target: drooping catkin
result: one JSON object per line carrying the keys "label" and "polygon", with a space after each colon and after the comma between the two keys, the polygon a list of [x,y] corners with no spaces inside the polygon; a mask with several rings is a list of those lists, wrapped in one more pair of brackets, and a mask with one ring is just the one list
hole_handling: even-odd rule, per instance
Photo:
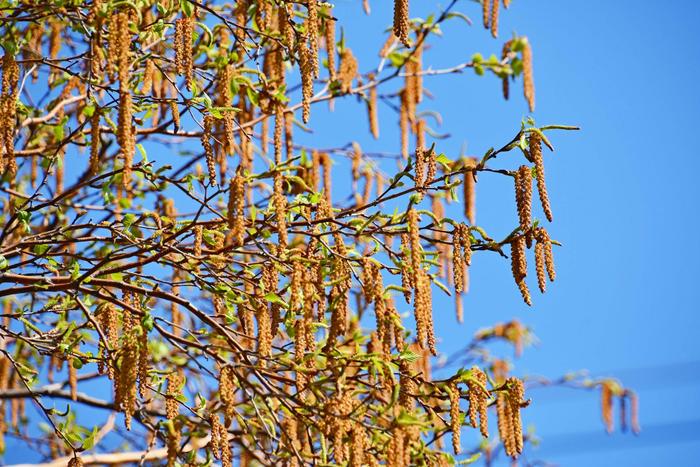
{"label": "drooping catkin", "polygon": [[491,33],[494,38],[498,38],[498,25],[500,5],[500,0],[492,0],[491,10],[490,15],[490,27]]}
{"label": "drooping catkin", "polygon": [[74,365],[72,361],[69,361],[68,364],[69,382],[70,394],[72,401],[77,401],[78,391],[78,387],[77,370]]}
{"label": "drooping catkin", "polygon": [[122,185],[127,192],[130,188],[132,172],[133,158],[135,150],[134,128],[132,124],[132,114],[133,110],[132,97],[128,90],[120,93],[120,99],[119,103],[117,140],[120,147],[123,162]]}
{"label": "drooping catkin", "polygon": [[174,129],[175,133],[177,133],[181,127],[180,120],[180,114],[177,101],[174,99],[168,101],[168,105],[170,109],[172,117]]}
{"label": "drooping catkin", "polygon": [[423,268],[419,268],[415,274],[414,303],[414,315],[416,323],[416,334],[419,347],[423,349],[426,343],[428,348],[433,355],[437,355],[432,312],[432,301],[431,282],[427,272]]}
{"label": "drooping catkin", "polygon": [[340,56],[340,65],[338,74],[338,78],[340,82],[340,91],[345,94],[351,92],[352,88],[352,84],[356,77],[358,72],[358,63],[350,48],[344,47]]}
{"label": "drooping catkin", "polygon": [[216,165],[216,161],[211,141],[212,133],[212,129],[214,122],[214,117],[211,115],[205,115],[203,121],[203,131],[201,137],[201,143],[204,150],[204,153],[207,165],[209,179],[211,185],[216,186],[217,184]]}
{"label": "drooping catkin", "polygon": [[3,57],[2,66],[3,75],[2,80],[2,93],[0,97],[0,172],[6,169],[13,175],[17,172],[17,167],[14,150],[14,138],[16,123],[16,115],[17,87],[19,76],[19,69],[14,57],[7,52]]}
{"label": "drooping catkin", "polygon": [[402,42],[405,47],[410,47],[410,42],[409,35],[410,31],[409,8],[409,0],[394,0],[393,34]]}
{"label": "drooping catkin", "polygon": [[143,77],[143,81],[141,89],[141,94],[147,95],[151,94],[153,87],[153,77],[156,71],[156,68],[153,59],[148,58],[145,63]]}
{"label": "drooping catkin", "polygon": [[488,29],[489,27],[489,22],[491,15],[491,1],[499,2],[498,1],[500,0],[481,0],[482,4],[482,19],[484,28]]}
{"label": "drooping catkin", "polygon": [[319,28],[319,20],[317,0],[307,0],[307,8],[308,12],[306,24],[306,30],[309,36],[310,48],[310,58],[312,74],[312,79],[318,77],[319,73],[319,65],[318,52],[319,48],[318,44]]}
{"label": "drooping catkin", "polygon": [[543,243],[538,240],[535,246],[535,256],[536,270],[539,289],[543,294],[546,290],[545,263],[545,248]]}
{"label": "drooping catkin", "polygon": [[[377,85],[371,85],[369,92],[369,96],[367,102],[368,118],[370,131],[372,135],[375,139],[379,139],[379,127],[377,103]],[[376,77],[374,73],[370,73],[368,76],[368,80],[372,83],[374,82]]]}
{"label": "drooping catkin", "polygon": [[179,405],[177,398],[182,394],[181,390],[184,383],[184,378],[180,369],[167,375],[167,391],[165,403],[166,413],[166,417],[168,420],[172,420],[176,418],[179,412]]}
{"label": "drooping catkin", "polygon": [[528,40],[524,38],[524,42],[521,55],[522,55],[523,77],[524,95],[529,107],[530,112],[534,112],[535,108],[535,91],[533,74],[532,55],[531,47]]}
{"label": "drooping catkin", "polygon": [[314,75],[312,51],[309,47],[306,36],[299,42],[299,57],[302,88],[302,118],[304,123],[308,123],[310,116],[310,112],[311,100],[313,96],[313,79]]}
{"label": "drooping catkin", "polygon": [[410,303],[411,292],[414,287],[414,280],[413,271],[411,267],[411,258],[412,258],[410,241],[408,233],[401,233],[401,280],[404,296],[406,303]]}
{"label": "drooping catkin", "polygon": [[400,107],[399,116],[400,138],[400,142],[401,154],[405,160],[408,160],[409,152],[409,129],[410,119],[408,101],[409,101],[406,89],[400,90]]}
{"label": "drooping catkin", "polygon": [[231,231],[236,246],[240,246],[244,244],[245,228],[244,208],[245,194],[245,180],[243,176],[238,173],[231,179],[229,189],[228,214],[228,224]]}
{"label": "drooping catkin", "polygon": [[535,232],[535,236],[538,242],[542,244],[544,248],[544,257],[546,269],[549,277],[549,281],[554,281],[556,277],[556,273],[554,265],[553,255],[552,248],[552,243],[548,233],[546,229],[540,226]]}
{"label": "drooping catkin", "polygon": [[211,429],[210,430],[210,441],[209,445],[212,453],[215,459],[220,460],[221,458],[222,439],[221,438],[221,428],[223,428],[218,414],[211,412],[209,419]]}
{"label": "drooping catkin", "polygon": [[184,74],[187,88],[191,90],[193,77],[193,58],[192,37],[194,33],[195,17],[191,16],[177,19],[174,39],[175,43],[175,51],[176,55],[175,60],[178,74]]}
{"label": "drooping catkin", "polygon": [[601,385],[601,408],[602,418],[607,432],[610,433],[613,431],[613,394],[611,386],[606,380]]}
{"label": "drooping catkin", "polygon": [[329,81],[335,81],[337,77],[336,74],[336,42],[335,38],[336,34],[336,27],[335,20],[332,16],[332,9],[328,8],[326,12],[327,16],[324,22],[325,28],[324,32],[327,55],[327,64],[329,71]]}
{"label": "drooping catkin", "polygon": [[531,131],[528,140],[530,157],[535,164],[536,177],[537,181],[537,186],[542,208],[548,221],[552,222],[553,218],[550,202],[548,196],[545,178],[545,172],[544,163],[541,144],[542,145],[541,137],[537,131]]}
{"label": "drooping catkin", "polygon": [[90,174],[94,175],[98,173],[100,169],[100,161],[99,159],[101,142],[100,117],[100,109],[96,107],[94,110],[90,120],[91,128],[90,155],[90,160],[89,164],[90,170]]}
{"label": "drooping catkin", "polygon": [[476,160],[473,158],[466,158],[464,164],[463,194],[464,198],[464,215],[469,221],[471,225],[476,225]]}
{"label": "drooping catkin", "polygon": [[532,190],[532,178],[530,168],[525,165],[521,165],[515,174],[515,192],[516,204],[519,217],[520,227],[523,234],[527,236],[528,247],[531,242],[531,236],[529,233],[531,222]]}
{"label": "drooping catkin", "polygon": [[486,384],[488,379],[485,373],[479,367],[472,367],[472,379],[467,380],[469,404],[468,412],[470,420],[471,426],[475,428],[478,426],[483,437],[488,437],[488,427],[487,408],[490,395],[486,388]]}
{"label": "drooping catkin", "polygon": [[461,451],[461,428],[460,409],[459,405],[460,399],[460,391],[457,383],[453,382],[448,385],[447,388],[450,404],[450,428],[452,432],[452,443],[453,451],[457,456]]}
{"label": "drooping catkin", "polygon": [[[502,78],[502,91],[504,99],[507,100],[509,99],[509,83],[510,75],[504,74]],[[513,42],[512,39],[507,41],[503,44],[501,58],[503,62],[508,56],[511,52],[511,46]]]}
{"label": "drooping catkin", "polygon": [[513,276],[516,283],[526,304],[531,305],[531,300],[530,293],[525,280],[527,273],[527,265],[525,251],[525,235],[520,235],[511,241],[511,267]]}

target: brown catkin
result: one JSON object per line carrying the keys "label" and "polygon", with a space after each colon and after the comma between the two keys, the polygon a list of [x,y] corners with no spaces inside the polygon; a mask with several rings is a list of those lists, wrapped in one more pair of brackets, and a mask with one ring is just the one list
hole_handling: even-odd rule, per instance
{"label": "brown catkin", "polygon": [[351,92],[352,88],[352,84],[356,77],[358,72],[358,63],[350,48],[344,47],[340,56],[340,64],[338,76],[340,83],[340,91],[345,94]]}
{"label": "brown catkin", "polygon": [[80,457],[72,457],[68,462],[67,467],[81,467],[85,464],[84,463]]}
{"label": "brown catkin", "polygon": [[391,31],[385,42],[380,50],[379,55],[382,58],[386,58],[391,50],[392,50],[398,39],[397,38],[392,31]]}
{"label": "brown catkin", "polygon": [[245,230],[244,206],[245,196],[245,178],[238,173],[231,180],[229,190],[228,213],[228,223],[229,227],[232,231],[233,238],[236,246],[240,246],[244,244]]}
{"label": "brown catkin", "polygon": [[[507,100],[509,99],[509,92],[510,94],[509,83],[510,75],[505,74],[502,78],[502,91],[504,99]],[[505,42],[502,48],[501,58],[503,62],[508,57],[511,52],[511,46],[513,41],[512,39]]]}
{"label": "brown catkin", "polygon": [[511,268],[514,279],[520,290],[522,297],[526,304],[531,305],[531,297],[525,281],[527,273],[527,266],[525,252],[525,239],[524,235],[520,235],[511,241]]}
{"label": "brown catkin", "polygon": [[494,38],[498,38],[498,25],[500,5],[500,0],[492,0],[491,10],[490,15],[490,27],[491,33]]}
{"label": "brown catkin", "polygon": [[181,127],[180,120],[180,114],[177,101],[174,99],[167,101],[171,112],[174,129],[175,133],[177,133]]}
{"label": "brown catkin", "polygon": [[601,384],[601,408],[602,418],[607,432],[610,433],[613,431],[613,394],[610,383],[606,381]]}
{"label": "brown catkin", "polygon": [[535,246],[535,256],[536,270],[539,289],[543,294],[546,290],[545,263],[545,248],[542,242],[538,240]]}
{"label": "brown catkin", "polygon": [[463,186],[464,204],[464,215],[469,221],[471,225],[476,225],[476,160],[472,158],[466,158],[464,165],[465,169],[464,174]]}
{"label": "brown catkin", "polygon": [[211,425],[210,434],[211,435],[209,444],[213,457],[218,460],[221,459],[221,445],[222,447],[221,431],[222,425],[218,414],[212,412],[210,415],[210,427]]}
{"label": "brown catkin", "polygon": [[528,247],[531,242],[529,232],[531,224],[532,189],[532,178],[530,168],[525,165],[521,165],[515,174],[515,192],[516,204],[519,217],[520,227],[522,233],[527,235]]}
{"label": "brown catkin", "polygon": [[498,1],[500,0],[481,0],[482,4],[482,19],[484,28],[488,29],[489,27],[489,22],[491,15],[491,1],[499,2]]}
{"label": "brown catkin", "polygon": [[201,143],[203,148],[208,170],[208,174],[211,185],[215,186],[217,185],[216,166],[216,161],[211,141],[212,133],[212,129],[214,122],[214,117],[210,115],[205,115],[203,121],[203,131],[201,137]]}
{"label": "brown catkin", "polygon": [[400,138],[400,143],[401,153],[404,159],[408,161],[409,151],[409,128],[410,118],[408,101],[409,101],[406,89],[400,91],[400,109],[399,116]]}
{"label": "brown catkin", "polygon": [[535,165],[538,192],[543,210],[548,221],[552,222],[553,218],[550,202],[548,196],[545,178],[545,171],[542,150],[542,144],[541,137],[538,132],[532,131],[528,139],[530,156]]}
{"label": "brown catkin", "polygon": [[[377,85],[371,85],[369,92],[369,96],[367,102],[368,118],[370,131],[372,135],[375,139],[379,139],[379,127],[377,103]],[[370,73],[368,76],[368,80],[372,83],[374,82],[376,77],[374,73]]]}
{"label": "brown catkin", "polygon": [[152,93],[153,87],[153,78],[156,71],[155,65],[152,59],[148,58],[145,63],[143,77],[143,81],[141,89],[141,94],[148,95]]}
{"label": "brown catkin", "polygon": [[77,371],[74,366],[72,361],[69,361],[68,366],[69,380],[70,394],[72,401],[77,401],[78,395],[78,388]]}
{"label": "brown catkin", "polygon": [[532,61],[532,55],[531,46],[525,38],[522,50],[523,79],[524,91],[524,95],[529,107],[530,112],[534,112],[535,108],[535,92]]}
{"label": "brown catkin", "polygon": [[410,31],[409,10],[409,0],[394,0],[393,34],[402,42],[405,47],[410,47],[410,42],[409,35]]}
{"label": "brown catkin", "polygon": [[327,54],[327,63],[329,71],[329,81],[335,81],[337,77],[336,74],[336,42],[335,38],[336,34],[336,27],[335,20],[332,16],[332,9],[327,9],[327,17],[324,22],[325,26],[325,31],[324,31]]}
{"label": "brown catkin", "polygon": [[133,158],[135,150],[134,129],[132,122],[132,114],[133,110],[132,97],[128,90],[120,93],[119,109],[118,114],[118,125],[117,140],[120,147],[123,163],[122,185],[127,192],[130,188],[132,172]]}
{"label": "brown catkin", "polygon": [[408,233],[402,233],[400,239],[401,237],[401,279],[404,296],[407,303],[410,303],[411,292],[414,286],[414,279],[411,267],[411,249],[409,235]]}
{"label": "brown catkin", "polygon": [[[522,424],[520,409],[524,401],[524,387],[523,383],[520,379],[513,377],[508,379],[509,393],[509,400],[511,407],[511,414],[512,420],[511,424],[513,433],[515,451],[518,455],[523,452],[524,444]],[[512,458],[517,456],[511,454]]]}
{"label": "brown catkin", "polygon": [[16,122],[16,115],[17,87],[19,76],[19,69],[14,57],[8,53],[3,56],[2,67],[3,74],[2,81],[2,94],[0,98],[0,172],[6,169],[13,175],[17,172],[17,166],[14,151],[14,141]]}
{"label": "brown catkin", "polygon": [[309,47],[306,37],[304,37],[299,44],[299,58],[302,88],[302,118],[304,123],[308,123],[310,115],[311,100],[313,96],[313,80],[314,76],[312,50]]}
{"label": "brown catkin", "polygon": [[100,125],[100,109],[96,107],[90,120],[91,128],[90,157],[90,174],[94,175],[98,173],[100,169],[100,162],[99,158],[100,152],[101,134]]}
{"label": "brown catkin", "polygon": [[457,382],[452,382],[447,387],[450,404],[450,428],[452,432],[452,443],[453,451],[457,456],[461,451],[461,428],[460,409],[459,405],[460,399],[460,391]]}
{"label": "brown catkin", "polygon": [[312,73],[312,78],[318,78],[319,72],[318,46],[319,26],[319,20],[317,0],[307,0],[307,8],[308,12],[306,26],[306,30],[309,36],[310,48],[310,57]]}
{"label": "brown catkin", "polygon": [[177,399],[182,393],[181,389],[184,382],[184,378],[180,370],[179,370],[172,373],[167,376],[167,391],[165,403],[166,413],[166,417],[168,420],[172,420],[176,418],[179,412],[179,405]]}

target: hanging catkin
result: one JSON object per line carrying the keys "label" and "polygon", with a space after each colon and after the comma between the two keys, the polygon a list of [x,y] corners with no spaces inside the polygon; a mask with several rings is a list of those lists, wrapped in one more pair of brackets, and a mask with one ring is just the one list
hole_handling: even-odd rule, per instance
{"label": "hanging catkin", "polygon": [[481,0],[482,4],[482,16],[483,24],[484,28],[488,29],[489,27],[489,22],[491,14],[491,1],[499,2],[498,1],[500,0]]}
{"label": "hanging catkin", "polygon": [[358,63],[350,48],[344,47],[340,56],[340,64],[338,76],[340,83],[340,88],[342,93],[349,93],[352,89],[352,84],[358,72]]}
{"label": "hanging catkin", "polygon": [[527,266],[525,252],[525,235],[520,235],[511,241],[511,267],[513,276],[516,283],[526,304],[531,305],[531,297],[525,280],[527,273]]}
{"label": "hanging catkin", "polygon": [[319,28],[319,20],[317,0],[307,0],[307,8],[308,12],[306,26],[306,30],[308,34],[308,38],[310,43],[310,65],[312,76],[312,78],[318,78],[319,74],[319,63],[318,54],[319,48],[318,44]]}
{"label": "hanging catkin", "polygon": [[[504,99],[507,100],[509,99],[509,83],[510,75],[504,74],[502,78],[502,91]],[[511,46],[513,41],[512,39],[507,41],[503,44],[501,58],[504,62],[511,52]]]}
{"label": "hanging catkin", "polygon": [[11,54],[7,53],[3,56],[2,67],[3,74],[2,81],[2,93],[0,97],[0,172],[6,169],[13,175],[17,172],[17,166],[14,151],[14,136],[16,124],[16,115],[17,87],[19,75],[19,69],[15,60]]}
{"label": "hanging catkin", "polygon": [[548,221],[552,222],[553,217],[546,187],[544,161],[541,147],[542,143],[541,138],[538,132],[532,131],[529,136],[528,142],[529,146],[529,153],[532,160],[535,164],[535,168],[537,181],[537,186],[542,208]]}
{"label": "hanging catkin", "polygon": [[524,91],[524,95],[528,104],[530,112],[534,112],[535,108],[535,93],[532,60],[532,53],[530,44],[526,37],[523,41],[522,52],[523,79]]}
{"label": "hanging catkin", "polygon": [[409,10],[409,0],[394,0],[393,34],[402,42],[405,47],[410,47],[410,42],[409,35],[410,31]]}
{"label": "hanging catkin", "polygon": [[229,188],[228,217],[228,223],[229,227],[232,231],[232,235],[236,246],[242,246],[244,242],[245,228],[245,220],[243,211],[244,207],[245,187],[245,178],[238,173],[231,180]]}
{"label": "hanging catkin", "polygon": [[544,259],[547,272],[550,281],[554,281],[556,277],[556,272],[554,266],[553,254],[552,249],[552,243],[549,235],[546,229],[542,227],[538,227],[535,232],[535,237],[538,243],[543,244]]}
{"label": "hanging catkin", "polygon": [[498,25],[500,5],[500,0],[492,0],[491,10],[490,15],[490,27],[491,33],[494,38],[498,38]]}
{"label": "hanging catkin", "polygon": [[368,118],[370,131],[372,135],[375,139],[379,139],[379,127],[377,103],[377,85],[372,85],[376,77],[374,73],[370,73],[367,78],[370,82],[369,96],[367,102]]}
{"label": "hanging catkin", "polygon": [[336,27],[335,20],[332,16],[332,9],[330,8],[326,10],[327,16],[324,22],[325,26],[325,42],[327,54],[327,63],[329,71],[329,81],[335,81],[337,77],[336,74],[336,47],[335,34],[336,36],[335,27]]}
{"label": "hanging catkin", "polygon": [[464,215],[469,221],[471,225],[476,225],[476,159],[472,158],[464,158],[464,165],[463,193],[464,199]]}
{"label": "hanging catkin", "polygon": [[461,419],[459,403],[460,401],[460,392],[457,382],[452,382],[446,388],[448,392],[450,407],[450,428],[452,432],[452,445],[454,454],[458,455],[461,451]]}
{"label": "hanging catkin", "polygon": [[100,109],[96,106],[90,119],[91,129],[90,154],[89,171],[92,176],[98,173],[100,169],[100,162],[99,158],[100,152],[100,140],[101,136],[100,123]]}
{"label": "hanging catkin", "polygon": [[525,235],[529,247],[531,243],[531,236],[529,232],[531,224],[532,186],[532,178],[530,168],[525,165],[521,165],[515,174],[515,196],[521,231]]}
{"label": "hanging catkin", "polygon": [[304,37],[299,44],[299,57],[302,88],[302,117],[304,124],[309,122],[311,101],[313,94],[313,74],[314,76],[312,53],[308,45],[306,38]]}
{"label": "hanging catkin", "polygon": [[214,117],[210,115],[205,115],[203,121],[203,129],[201,137],[201,143],[204,150],[204,153],[207,165],[209,179],[211,185],[215,186],[217,185],[216,166],[216,161],[211,141],[212,133],[212,128],[214,121]]}

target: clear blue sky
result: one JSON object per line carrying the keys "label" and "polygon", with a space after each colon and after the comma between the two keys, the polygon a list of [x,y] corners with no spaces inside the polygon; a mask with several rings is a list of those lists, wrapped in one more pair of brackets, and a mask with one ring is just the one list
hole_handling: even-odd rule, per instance
{"label": "clear blue sky", "polygon": [[[424,65],[438,68],[469,60],[473,52],[500,54],[501,43],[514,31],[529,36],[533,48],[537,104],[534,116],[539,124],[562,123],[582,126],[582,132],[553,134],[556,153],[546,155],[547,178],[555,219],[549,232],[565,246],[555,250],[558,278],[544,297],[537,292],[532,310],[523,305],[511,278],[508,262],[489,254],[478,255],[472,269],[472,291],[465,301],[465,324],[457,327],[451,302],[437,300],[435,312],[442,351],[457,350],[478,328],[516,317],[531,325],[541,342],[517,363],[522,372],[553,377],[571,370],[588,368],[593,376],[618,376],[624,384],[639,391],[642,435],[605,434],[600,418],[599,392],[542,389],[529,394],[534,404],[523,413],[525,422],[534,424],[543,442],[540,449],[529,453],[528,460],[540,458],[566,466],[649,465],[696,466],[700,447],[700,348],[697,343],[700,253],[691,234],[700,226],[693,206],[700,197],[697,175],[700,163],[693,139],[700,114],[700,98],[695,81],[700,70],[700,2],[513,0],[511,9],[501,15],[499,40],[492,39],[480,25],[480,5],[460,0],[456,8],[474,19],[474,27],[455,20],[444,27],[444,38],[431,40],[432,48],[425,53]],[[456,155],[464,142],[469,153],[482,155],[490,146],[499,146],[513,136],[527,109],[517,84],[508,103],[501,100],[499,80],[469,73],[426,79],[426,86],[436,96],[421,107],[438,110],[445,119],[440,131],[453,135],[450,140],[438,142],[438,150]],[[356,122],[360,104],[338,102],[334,114],[312,113],[313,135],[306,140],[321,145],[338,145],[338,128],[342,128],[346,139],[359,141],[365,150],[398,150],[394,113],[387,106],[381,107],[382,137],[378,143],[369,139],[364,118]],[[337,0],[335,14],[347,27],[347,42],[358,57],[362,71],[377,65],[376,53],[391,17],[391,1],[371,1],[373,15],[365,17],[356,1]],[[478,222],[497,238],[509,232],[515,216],[510,178],[482,175],[478,187]],[[412,16],[421,16],[438,2],[412,1]]]}
{"label": "clear blue sky", "polygon": [[[547,181],[555,219],[549,230],[565,247],[556,249],[557,279],[545,296],[535,292],[533,308],[523,305],[511,276],[509,262],[492,254],[478,254],[473,262],[471,291],[465,300],[465,324],[456,327],[452,303],[435,292],[435,316],[441,351],[450,353],[466,343],[477,329],[516,317],[531,326],[541,342],[517,362],[519,374],[555,377],[569,371],[588,368],[592,376],[616,376],[640,395],[642,434],[638,437],[617,432],[606,436],[600,420],[599,393],[559,389],[531,391],[533,403],[524,413],[524,422],[535,425],[543,445],[527,452],[527,460],[542,459],[566,466],[694,466],[700,454],[700,350],[696,337],[699,320],[697,280],[700,254],[692,236],[700,225],[693,206],[700,194],[696,179],[700,163],[693,139],[700,105],[696,82],[700,67],[699,1],[602,1],[513,0],[511,8],[500,16],[501,37],[496,41],[480,26],[480,6],[472,1],[460,0],[456,7],[474,20],[472,28],[457,19],[444,26],[444,38],[432,38],[423,65],[438,68],[468,61],[474,52],[499,54],[502,43],[512,30],[528,36],[533,47],[538,124],[557,123],[579,125],[583,131],[552,134],[557,153],[546,153]],[[489,147],[502,145],[514,135],[527,111],[519,82],[513,86],[511,102],[502,101],[498,79],[469,72],[426,79],[425,85],[435,96],[420,108],[438,110],[445,120],[439,131],[452,137],[438,143],[438,150],[456,157],[464,143],[469,154],[482,155]],[[323,104],[312,111],[313,134],[296,136],[299,142],[320,147],[338,146],[355,139],[365,150],[398,151],[397,117],[387,106],[380,106],[381,140],[371,140],[364,117],[364,105],[351,100],[337,100],[335,112],[329,113]],[[358,58],[362,72],[374,67],[392,15],[390,0],[371,0],[372,16],[365,17],[357,0],[335,0],[335,14],[346,26],[346,41]],[[498,239],[513,228],[516,215],[510,178],[483,174],[478,184],[477,221]],[[412,16],[435,10],[436,1],[412,0]],[[27,460],[26,453],[9,450],[5,462]],[[346,178],[336,171],[335,186],[342,186]]]}

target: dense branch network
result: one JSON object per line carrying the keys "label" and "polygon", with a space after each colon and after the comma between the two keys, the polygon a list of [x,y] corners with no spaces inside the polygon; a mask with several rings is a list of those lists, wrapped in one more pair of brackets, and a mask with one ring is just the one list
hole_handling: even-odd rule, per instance
{"label": "dense branch network", "polygon": [[[422,107],[425,78],[472,69],[481,76],[487,70],[502,80],[505,99],[515,78],[522,77],[525,100],[534,111],[532,52],[527,37],[513,37],[503,44],[501,58],[479,55],[446,69],[424,68],[424,50],[444,22],[468,18],[455,10],[456,0],[426,20],[410,20],[408,0],[395,1],[393,25],[374,68],[364,71],[348,46],[353,36],[338,38],[339,22],[330,3],[254,0],[229,3],[213,1],[25,1],[0,13],[4,52],[0,121],[3,225],[0,235],[0,297],[4,297],[0,346],[0,432],[34,448],[53,465],[136,463],[199,465],[217,459],[223,466],[240,465],[446,465],[484,453],[491,460],[500,451],[516,459],[530,439],[522,431],[521,410],[529,405],[524,384],[506,361],[489,354],[485,347],[493,337],[513,342],[519,355],[530,330],[516,321],[478,332],[453,374],[435,379],[431,374],[431,356],[439,353],[432,312],[433,292],[454,296],[459,322],[473,255],[481,251],[510,256],[513,277],[527,305],[533,303],[527,283],[527,250],[533,248],[539,289],[555,278],[552,241],[544,223],[533,218],[533,181],[546,219],[554,220],[545,182],[543,144],[553,150],[547,133],[575,128],[524,121],[510,141],[480,157],[448,157],[426,139],[433,134]],[[399,150],[366,154],[357,143],[341,141],[332,149],[295,143],[295,132],[305,129],[319,103],[355,97],[365,104],[370,135],[380,137],[379,103],[395,111],[400,132]],[[516,204],[513,231],[496,240],[476,221],[476,182],[484,173],[514,178]],[[612,430],[611,406],[614,396],[633,407],[632,426],[636,429],[636,395],[613,380],[580,382],[581,387],[602,387],[604,422]],[[122,413],[124,427],[90,431],[80,418],[80,406]],[[470,426],[489,438],[488,417],[497,413],[497,439],[462,451],[461,430]],[[46,443],[38,443],[27,431],[37,418],[24,415],[29,402],[49,424]],[[497,37],[500,2],[482,1],[484,25]],[[111,389],[111,398],[100,398],[89,392],[96,382]],[[519,168],[495,164],[505,154],[521,161]],[[76,402],[63,413],[52,407],[56,399]],[[444,446],[444,437],[451,433],[453,457]],[[340,175],[346,166],[351,176],[347,184]],[[457,204],[464,220],[452,219]]]}

